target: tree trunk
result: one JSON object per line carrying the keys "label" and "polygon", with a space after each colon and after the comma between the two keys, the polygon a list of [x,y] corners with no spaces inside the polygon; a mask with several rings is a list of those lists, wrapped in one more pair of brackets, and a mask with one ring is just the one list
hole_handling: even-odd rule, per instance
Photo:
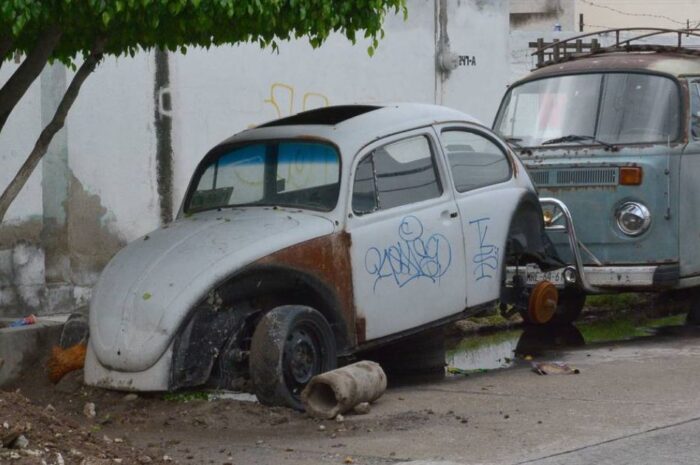
{"label": "tree trunk", "polygon": [[39,38],[36,45],[13,74],[3,86],[0,90],[0,133],[11,112],[33,82],[38,77],[59,41],[61,36],[61,31],[59,27],[55,25],[48,28]]}
{"label": "tree trunk", "polygon": [[52,119],[43,130],[37,140],[33,149],[24,163],[0,197],[0,222],[3,221],[8,209],[46,152],[55,134],[64,126],[66,117],[71,107],[78,95],[81,87],[85,80],[94,69],[101,56],[101,46],[99,52],[89,55],[77,71],[60,102]]}
{"label": "tree trunk", "polygon": [[2,66],[3,62],[10,58],[7,56],[13,48],[14,43],[10,36],[0,36],[0,69]]}

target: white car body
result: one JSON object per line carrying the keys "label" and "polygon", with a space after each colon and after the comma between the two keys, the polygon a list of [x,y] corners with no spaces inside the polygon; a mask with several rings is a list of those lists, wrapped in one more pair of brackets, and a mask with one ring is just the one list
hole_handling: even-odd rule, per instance
{"label": "white car body", "polygon": [[[218,300],[215,290],[251,268],[268,266],[309,274],[317,287],[325,286],[330,300],[339,306],[336,321],[328,317],[338,337],[339,354],[348,354],[475,311],[498,300],[501,294],[507,236],[516,210],[524,200],[536,198],[534,187],[518,158],[491,131],[464,113],[433,105],[403,104],[382,106],[334,124],[281,124],[245,130],[219,145],[226,146],[269,140],[303,140],[326,141],[336,147],[340,157],[339,195],[334,209],[327,211],[280,207],[231,207],[184,214],[184,206],[174,222],[130,243],[114,257],[104,270],[95,289],[90,306],[90,338],[85,370],[87,384],[123,390],[163,391],[183,386],[172,377],[174,353],[178,352],[176,339],[199,304]],[[352,205],[354,178],[359,162],[376,149],[414,136],[427,138],[443,192],[434,198],[364,214],[354,214]],[[501,150],[511,169],[508,179],[461,193],[456,190],[441,134],[443,128],[463,130],[488,139]]]}

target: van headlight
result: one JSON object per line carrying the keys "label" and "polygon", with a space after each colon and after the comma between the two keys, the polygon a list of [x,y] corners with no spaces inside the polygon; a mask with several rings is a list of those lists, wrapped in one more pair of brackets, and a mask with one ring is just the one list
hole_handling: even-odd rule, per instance
{"label": "van headlight", "polygon": [[618,228],[625,234],[631,236],[638,236],[648,230],[651,222],[650,212],[646,206],[637,202],[625,202],[617,208],[615,215]]}

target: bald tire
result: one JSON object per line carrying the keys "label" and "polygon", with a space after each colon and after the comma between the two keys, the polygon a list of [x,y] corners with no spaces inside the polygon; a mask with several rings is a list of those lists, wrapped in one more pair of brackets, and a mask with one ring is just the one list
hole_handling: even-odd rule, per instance
{"label": "bald tire", "polygon": [[[336,344],[335,339],[329,324],[323,315],[312,307],[293,305],[276,307],[264,315],[257,325],[252,338],[249,362],[249,369],[255,395],[262,404],[284,406],[303,411],[304,407],[300,399],[300,394],[304,387],[313,376],[337,368]],[[303,377],[295,376],[290,354],[294,348],[300,348],[312,352],[312,356],[303,358],[314,360],[309,369],[303,371],[309,375]]]}

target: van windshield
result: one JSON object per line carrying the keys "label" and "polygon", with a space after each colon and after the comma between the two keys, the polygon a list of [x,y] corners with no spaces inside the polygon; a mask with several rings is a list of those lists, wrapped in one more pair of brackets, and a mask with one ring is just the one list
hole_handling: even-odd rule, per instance
{"label": "van windshield", "polygon": [[195,173],[191,189],[185,203],[185,213],[231,206],[284,206],[329,211],[336,207],[339,190],[340,164],[338,151],[331,144],[302,141],[266,141],[233,148],[218,155],[199,167]]}
{"label": "van windshield", "polygon": [[515,141],[522,146],[531,147],[543,145],[567,145],[582,143],[593,144],[604,142],[609,144],[664,143],[675,140],[679,137],[680,113],[679,93],[677,85],[672,79],[656,75],[635,73],[601,73],[560,76],[531,81],[510,89],[495,121],[495,130],[503,136]]}

